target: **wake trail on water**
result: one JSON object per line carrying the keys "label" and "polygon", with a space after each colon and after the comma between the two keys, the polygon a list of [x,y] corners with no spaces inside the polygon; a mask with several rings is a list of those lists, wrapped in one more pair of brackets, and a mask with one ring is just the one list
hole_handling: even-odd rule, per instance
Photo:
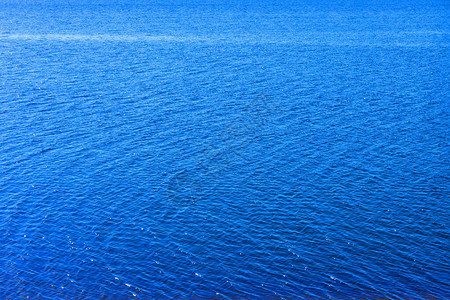
{"label": "wake trail on water", "polygon": [[[292,45],[319,46],[347,46],[390,47],[428,47],[438,45],[448,46],[448,39],[443,38],[449,35],[449,32],[424,31],[412,32],[385,33],[381,34],[373,33],[361,33],[347,32],[336,34],[329,32],[299,32],[297,36],[251,35],[252,34],[235,35],[231,36],[218,34],[213,36],[178,35],[147,35],[93,34],[48,34],[6,33],[0,34],[0,40],[19,41],[49,41],[72,42],[98,42],[133,43],[187,43],[210,44],[269,44]],[[417,42],[417,36],[421,37],[422,42]],[[432,39],[437,36],[440,38]],[[380,34],[382,38],[379,41]]]}

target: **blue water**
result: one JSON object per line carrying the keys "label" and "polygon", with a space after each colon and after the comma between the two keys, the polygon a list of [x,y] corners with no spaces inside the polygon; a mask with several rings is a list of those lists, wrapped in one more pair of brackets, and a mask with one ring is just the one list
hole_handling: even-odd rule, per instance
{"label": "blue water", "polygon": [[1,1],[0,7],[0,299],[121,299],[128,298],[151,299],[450,299],[450,199],[450,153],[449,86],[450,6],[448,1],[293,1],[284,3],[240,1],[24,1]]}

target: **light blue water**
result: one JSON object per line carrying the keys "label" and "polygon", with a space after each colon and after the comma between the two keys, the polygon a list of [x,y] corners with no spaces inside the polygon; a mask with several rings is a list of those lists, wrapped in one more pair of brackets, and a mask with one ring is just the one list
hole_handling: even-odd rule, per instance
{"label": "light blue water", "polygon": [[96,299],[100,298],[285,299],[323,298],[342,299],[450,299],[449,216],[450,171],[449,156],[449,3],[445,1],[421,2],[294,2],[283,5],[266,2],[133,3],[129,1],[97,2],[57,2],[9,1],[0,3],[0,297],[8,299]]}

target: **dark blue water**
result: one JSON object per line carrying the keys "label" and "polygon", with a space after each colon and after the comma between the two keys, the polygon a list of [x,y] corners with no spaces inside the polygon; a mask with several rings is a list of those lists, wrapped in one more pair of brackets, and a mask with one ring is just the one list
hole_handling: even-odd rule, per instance
{"label": "dark blue water", "polygon": [[151,299],[324,299],[450,299],[450,217],[449,86],[450,6],[448,1],[364,2],[307,1],[281,4],[245,1],[204,2],[58,1],[1,1],[0,12],[0,298],[5,299],[119,299],[128,298]]}

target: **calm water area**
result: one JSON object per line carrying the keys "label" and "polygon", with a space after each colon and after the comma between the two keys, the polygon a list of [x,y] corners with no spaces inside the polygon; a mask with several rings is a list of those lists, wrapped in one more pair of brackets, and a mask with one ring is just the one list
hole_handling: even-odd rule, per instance
{"label": "calm water area", "polygon": [[147,1],[4,0],[0,2],[0,299],[279,299],[450,299],[450,148],[449,91],[450,1],[439,1],[266,1],[237,0]]}

